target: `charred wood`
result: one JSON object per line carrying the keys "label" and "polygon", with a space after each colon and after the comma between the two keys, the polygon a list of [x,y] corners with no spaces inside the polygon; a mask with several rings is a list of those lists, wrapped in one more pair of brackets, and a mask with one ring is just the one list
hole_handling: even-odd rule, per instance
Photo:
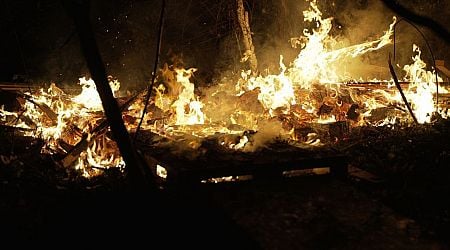
{"label": "charred wood", "polygon": [[[88,133],[82,133],[80,141],[76,145],[69,149],[67,154],[62,158],[61,163],[65,168],[71,165],[79,158],[80,154],[86,150],[90,145],[91,147],[93,143],[98,137],[107,132],[107,129],[109,124],[107,119],[102,119],[101,122]],[[142,95],[142,92],[136,94],[130,98],[119,107],[121,113],[125,110],[138,99],[138,97]]]}

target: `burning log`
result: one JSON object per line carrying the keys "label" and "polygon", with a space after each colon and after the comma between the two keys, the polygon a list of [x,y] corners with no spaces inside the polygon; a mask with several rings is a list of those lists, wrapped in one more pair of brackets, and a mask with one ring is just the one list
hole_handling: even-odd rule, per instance
{"label": "burning log", "polygon": [[[87,150],[88,147],[92,145],[97,138],[102,135],[106,132],[109,124],[107,119],[103,119],[99,124],[88,133],[83,133],[81,140],[71,149],[69,151],[63,158],[60,162],[65,168],[71,165],[79,158],[81,153]],[[124,103],[119,107],[121,113],[125,110],[138,99],[138,97],[142,95],[142,92],[136,94],[130,98]]]}
{"label": "burning log", "polygon": [[[41,88],[41,86],[31,85],[27,83],[19,83],[13,82],[15,83],[7,82],[0,82],[0,90],[10,91],[21,92],[29,91],[33,90],[33,91],[37,90]],[[64,87],[60,89],[63,89],[65,93],[70,93],[78,91],[78,89],[74,88]]]}
{"label": "burning log", "polygon": [[[373,90],[381,90],[388,93],[392,93],[399,89],[397,88],[392,88],[385,82],[360,82],[356,83],[346,83],[345,86],[353,90],[354,89],[360,94],[364,93],[368,93]],[[450,94],[446,93],[441,93],[441,91],[438,95],[438,103],[441,107],[446,108],[450,108]],[[410,84],[414,84],[413,82],[397,81],[401,89],[408,89]],[[400,110],[407,112],[407,110],[399,106],[393,105],[395,106],[389,105],[389,107],[393,107]],[[448,82],[440,82],[441,85],[448,85]]]}
{"label": "burning log", "polygon": [[10,92],[10,90],[5,90],[1,89],[2,92],[8,92],[12,95],[16,96],[17,100],[18,98],[20,103],[20,99],[31,102],[32,103],[42,111],[43,111],[45,115],[49,118],[52,125],[56,125],[57,123],[58,115],[49,107],[46,104],[37,102],[30,96],[24,93],[13,91],[15,92]]}
{"label": "burning log", "polygon": [[87,149],[94,141],[95,140],[88,140],[88,135],[84,134],[81,140],[72,148],[60,162],[61,162],[62,166],[67,167],[71,165],[79,158],[81,153]]}
{"label": "burning log", "polygon": [[[34,100],[32,96],[24,93],[14,91],[9,93],[15,96],[17,100],[21,103],[28,101],[41,110],[48,119],[47,121],[53,126],[57,126],[59,121],[58,120],[58,114],[54,111],[49,106],[44,103],[38,102]],[[82,130],[72,123],[66,125],[66,135],[71,135],[74,137],[82,137],[83,133]],[[28,117],[22,115],[22,113],[18,113],[17,121],[19,118],[23,121],[28,125],[33,127],[33,129],[19,129],[22,131],[32,131],[36,129],[35,121],[33,121]],[[71,143],[63,140],[62,138],[58,139],[58,144],[64,152],[67,152],[71,146]],[[2,90],[2,92],[10,92],[8,91]],[[66,136],[64,137],[68,138],[71,136]]]}

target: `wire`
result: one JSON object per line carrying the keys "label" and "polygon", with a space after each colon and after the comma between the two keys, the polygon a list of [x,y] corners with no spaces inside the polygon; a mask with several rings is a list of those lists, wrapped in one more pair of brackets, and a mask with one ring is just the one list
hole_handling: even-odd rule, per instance
{"label": "wire", "polygon": [[429,43],[422,31],[412,22],[409,20],[405,18],[401,18],[401,19],[397,21],[394,25],[393,30],[393,52],[394,62],[396,58],[396,28],[399,23],[403,21],[404,21],[411,25],[422,37],[425,42],[430,54],[432,58],[432,62],[435,73],[436,83],[436,110],[438,110],[439,92],[439,88],[438,75],[436,65],[436,61],[433,52]]}
{"label": "wire", "polygon": [[160,16],[159,21],[159,25],[157,45],[155,60],[154,67],[153,69],[151,82],[147,90],[147,94],[145,99],[145,103],[141,118],[135,132],[134,139],[135,141],[136,139],[138,134],[146,113],[147,113],[147,110],[153,87],[156,77],[156,72],[158,67],[161,49],[161,45],[163,29],[164,21],[164,15],[166,3],[166,0],[162,0],[162,4]]}

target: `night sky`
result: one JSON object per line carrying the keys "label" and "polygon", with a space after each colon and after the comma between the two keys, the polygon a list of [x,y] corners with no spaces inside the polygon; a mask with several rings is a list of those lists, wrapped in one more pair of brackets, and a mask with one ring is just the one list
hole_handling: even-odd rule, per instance
{"label": "night sky", "polygon": [[[73,23],[59,0],[0,0],[0,82],[17,82],[39,84],[51,82],[72,85],[82,76],[88,75],[84,59],[81,55],[78,38]],[[196,0],[184,1],[168,0],[165,16],[160,64],[172,63],[176,57],[184,62],[185,66],[199,68],[193,80],[205,85],[229,72],[235,73],[246,67],[239,63],[243,46],[238,41],[241,35],[235,20],[234,1],[206,0]],[[149,82],[154,63],[157,37],[157,23],[161,8],[161,1],[130,0],[116,1],[97,0],[90,2],[91,21],[108,74],[118,78],[127,89],[141,88]],[[306,3],[302,1],[279,0],[275,1],[261,0],[263,1],[246,1],[246,8],[250,14],[254,42],[260,68],[277,68],[279,54],[284,54],[287,61],[291,60],[298,52],[290,47],[289,38],[300,35],[303,29],[301,11]],[[346,1],[324,0],[319,2],[325,17],[330,15],[335,17],[331,34],[337,37],[343,37],[351,43],[363,41],[371,37],[378,36],[391,20],[393,13],[384,8],[379,1],[374,0]],[[409,7],[413,7],[418,13],[430,16],[444,24],[448,21],[448,4],[443,1],[416,1],[404,2]],[[423,40],[408,26],[404,24],[399,32],[400,53],[405,62],[411,58],[411,43],[417,43],[423,47]],[[425,33],[438,59],[449,58],[448,46],[424,28]],[[381,54],[375,61],[372,54],[366,59],[382,63],[386,62],[385,54]],[[425,60],[429,60],[429,52],[424,52]]]}

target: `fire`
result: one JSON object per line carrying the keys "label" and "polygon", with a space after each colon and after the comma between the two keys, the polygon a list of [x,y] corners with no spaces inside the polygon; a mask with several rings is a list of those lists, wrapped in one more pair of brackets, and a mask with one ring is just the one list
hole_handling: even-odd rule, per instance
{"label": "fire", "polygon": [[203,105],[200,101],[196,100],[194,93],[194,84],[189,81],[189,79],[196,69],[183,70],[185,69],[177,69],[176,71],[177,75],[176,76],[177,82],[182,85],[182,90],[176,101],[171,106],[175,108],[176,114],[176,125],[185,125],[204,124],[204,115],[201,109]]}
{"label": "fire", "polygon": [[[237,89],[241,88],[245,89],[249,91],[259,88],[260,92],[258,96],[258,100],[263,104],[263,106],[271,112],[276,109],[282,107],[288,109],[290,105],[294,105],[296,103],[294,89],[292,83],[289,78],[285,74],[286,68],[282,61],[284,57],[280,56],[280,65],[281,71],[279,75],[271,75],[265,76],[249,77],[252,72],[242,72],[242,77],[244,86],[240,87],[238,84]],[[245,90],[241,92],[245,94]]]}
{"label": "fire", "polygon": [[274,117],[273,111],[280,108],[284,110],[283,112],[288,112],[291,106],[299,103],[305,112],[315,116],[315,121],[321,123],[326,123],[336,121],[336,115],[332,115],[326,116],[322,115],[316,116],[319,104],[308,95],[322,85],[331,94],[327,95],[334,106],[338,101],[337,98],[339,94],[339,90],[345,77],[338,74],[339,70],[339,60],[348,57],[355,57],[362,54],[380,49],[386,45],[391,43],[391,37],[393,33],[393,27],[396,21],[395,17],[388,30],[377,40],[338,49],[332,49],[338,43],[333,37],[329,36],[332,26],[332,18],[322,18],[322,14],[317,5],[317,1],[311,1],[309,9],[303,12],[305,22],[314,22],[316,28],[312,31],[306,30],[303,31],[304,36],[297,38],[293,38],[292,42],[294,46],[301,46],[301,51],[291,64],[288,69],[283,62],[283,56],[280,56],[280,74],[254,77],[250,77],[250,72],[242,72],[242,80],[235,87],[243,93],[250,90],[259,89],[258,99],[269,112]]}
{"label": "fire", "polygon": [[[324,18],[316,0],[311,0],[307,10],[303,11],[304,21],[312,23],[315,28],[303,30],[303,36],[291,40],[293,46],[300,48],[299,54],[287,67],[281,54],[279,62],[280,69],[278,74],[258,74],[248,71],[242,71],[238,80],[224,79],[219,83],[197,92],[192,77],[196,69],[173,68],[166,65],[161,69],[150,111],[145,115],[142,129],[164,136],[181,136],[186,135],[202,138],[217,134],[229,135],[220,139],[219,144],[230,150],[253,151],[273,140],[283,140],[292,142],[301,147],[321,146],[325,144],[318,133],[305,130],[302,135],[300,130],[313,124],[324,125],[347,121],[351,126],[380,126],[397,123],[401,121],[412,122],[399,93],[391,79],[373,80],[372,84],[358,85],[343,72],[342,61],[381,49],[390,44],[396,17],[387,30],[377,39],[359,44],[343,47],[330,33],[332,26],[332,17]],[[65,93],[54,84],[36,93],[25,93],[23,110],[17,113],[0,109],[1,123],[31,129],[26,131],[27,135],[42,138],[46,143],[41,152],[52,154],[65,154],[79,143],[86,143],[87,147],[72,165],[86,176],[98,174],[101,169],[112,167],[125,167],[116,144],[104,133],[92,133],[103,122],[102,104],[92,79],[80,78],[79,83],[82,87],[81,94],[74,96]],[[403,72],[403,90],[419,123],[431,123],[433,115],[448,116],[448,111],[437,107],[435,98],[436,92],[435,72],[427,70],[419,48],[414,44],[412,63],[396,70]],[[142,115],[144,102],[139,98],[123,112],[128,130],[132,133]],[[110,80],[110,85],[114,93],[119,92],[120,84],[117,80]],[[167,177],[167,171],[158,165],[159,175]],[[198,141],[186,144],[193,148],[198,148]],[[441,86],[440,93],[449,92]]]}
{"label": "fire", "polygon": [[[36,93],[25,93],[23,109],[19,115],[14,113],[4,111],[0,111],[6,124],[12,113],[16,120],[21,120],[20,127],[31,129],[26,131],[24,135],[43,139],[45,143],[42,149],[42,153],[53,154],[64,154],[68,153],[64,145],[74,146],[86,137],[89,144],[85,152],[81,153],[80,157],[75,165],[75,169],[83,169],[85,175],[89,176],[97,172],[95,169],[123,166],[123,161],[117,148],[115,142],[103,135],[96,138],[90,138],[90,131],[102,118],[102,106],[94,81],[83,77],[79,79],[79,84],[83,86],[80,95],[72,96],[67,94],[52,83],[48,89],[41,89]],[[121,84],[117,81],[111,81],[110,85],[116,92]]]}
{"label": "fire", "polygon": [[[78,95],[73,98],[73,102],[81,104],[87,109],[93,111],[102,111],[103,109],[101,101],[96,88],[95,83],[92,79],[87,79],[83,77],[79,79],[79,83],[82,87],[82,92]],[[116,80],[109,82],[111,89],[113,92],[114,98],[120,87],[120,82]]]}
{"label": "fire", "polygon": [[[421,52],[418,46],[413,45],[413,52],[418,53],[412,57],[413,63],[410,65],[405,65],[403,68],[406,74],[405,79],[406,80],[412,83],[409,87],[407,94],[407,96],[411,103],[412,103],[414,112],[417,118],[419,123],[430,123],[432,114],[436,111],[434,96],[436,89],[434,81],[435,77],[435,72],[427,71],[425,62],[421,61]],[[448,92],[445,88],[440,88],[440,93],[446,93]],[[439,77],[438,82],[444,81]]]}

